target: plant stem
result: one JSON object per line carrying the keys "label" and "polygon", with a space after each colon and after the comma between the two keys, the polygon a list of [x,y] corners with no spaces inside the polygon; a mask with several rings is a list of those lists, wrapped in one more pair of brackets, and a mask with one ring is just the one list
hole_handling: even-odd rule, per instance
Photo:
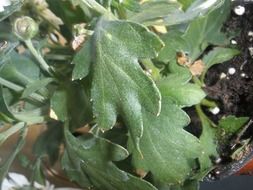
{"label": "plant stem", "polygon": [[112,18],[116,19],[116,18],[111,12],[106,9],[101,5],[94,0],[82,0],[82,2],[86,4],[88,6],[96,11],[102,15],[106,15],[111,17]]}
{"label": "plant stem", "polygon": [[160,79],[161,78],[160,74],[160,70],[156,67],[155,66],[151,60],[149,59],[142,59],[141,62],[151,75],[152,77],[155,81]]}
{"label": "plant stem", "polygon": [[218,106],[217,105],[214,101],[211,101],[207,99],[203,99],[201,102],[201,105],[203,105],[210,108],[214,108]]}
{"label": "plant stem", "polygon": [[17,92],[19,92],[23,90],[25,88],[20,87],[20,86],[13,83],[9,81],[4,79],[1,77],[0,78],[0,84],[1,84],[6,87],[8,87],[8,88],[13,90]]}
{"label": "plant stem", "polygon": [[[24,88],[16,84],[4,79],[5,78],[0,77],[0,84],[10,89],[15,91],[16,92],[22,92],[20,91],[24,90]],[[30,93],[30,97],[35,100],[42,103],[45,101],[45,98],[42,96],[36,93],[32,93],[31,95]]]}
{"label": "plant stem", "polygon": [[197,113],[199,116],[201,120],[205,120],[209,122],[211,125],[211,126],[216,127],[218,126],[213,122],[213,121],[209,119],[203,111],[200,104],[199,104],[195,106],[195,108],[197,112]]}
{"label": "plant stem", "polygon": [[194,76],[192,78],[193,82],[201,87],[205,86],[204,85],[199,79],[198,77]]}
{"label": "plant stem", "polygon": [[53,74],[50,67],[46,62],[39,52],[35,49],[33,45],[31,40],[29,39],[30,40],[26,40],[25,43],[28,48],[33,55],[37,60],[39,63],[41,68],[45,71],[52,76]]}

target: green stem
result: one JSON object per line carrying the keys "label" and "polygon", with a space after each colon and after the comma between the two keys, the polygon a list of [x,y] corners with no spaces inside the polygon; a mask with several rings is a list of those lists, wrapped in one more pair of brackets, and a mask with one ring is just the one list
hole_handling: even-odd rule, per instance
{"label": "green stem", "polygon": [[199,79],[198,77],[194,76],[192,78],[193,82],[201,87],[205,86],[204,85]]}
{"label": "green stem", "polygon": [[41,68],[45,71],[52,76],[53,74],[50,67],[46,62],[39,52],[37,51],[33,45],[31,40],[30,39],[25,41],[24,41],[26,45],[30,51],[37,60],[39,63]]}
{"label": "green stem", "polygon": [[213,108],[217,107],[217,104],[213,101],[211,101],[207,99],[203,99],[201,102],[201,105],[211,108]]}
{"label": "green stem", "polygon": [[[16,84],[4,79],[5,78],[0,77],[0,84],[16,92],[20,92],[24,90],[24,88]],[[45,100],[46,99],[42,96],[38,94],[34,93],[33,93],[29,96],[33,99],[39,102],[43,103]]]}
{"label": "green stem", "polygon": [[0,78],[0,84],[1,84],[6,87],[8,87],[8,88],[13,90],[17,92],[19,92],[23,90],[25,88],[20,87],[20,86],[13,83],[9,81],[4,79],[1,77]]}
{"label": "green stem", "polygon": [[123,6],[119,6],[117,10],[118,15],[120,19],[126,19],[127,18],[126,11],[121,7]]}
{"label": "green stem", "polygon": [[150,73],[152,77],[152,79],[156,80],[155,81],[160,79],[161,78],[160,74],[160,70],[156,67],[155,66],[153,62],[149,59],[142,59],[141,62],[145,67],[147,69],[151,71]]}
{"label": "green stem", "polygon": [[116,19],[116,18],[111,12],[106,9],[101,5],[94,0],[82,0],[83,4],[84,3],[88,6],[102,15],[106,15],[111,17],[112,18]]}
{"label": "green stem", "polygon": [[218,126],[214,123],[212,123],[214,122],[210,120],[203,111],[200,104],[199,104],[195,106],[195,108],[197,112],[197,113],[199,116],[201,120],[206,120],[212,125],[210,126],[216,127]]}

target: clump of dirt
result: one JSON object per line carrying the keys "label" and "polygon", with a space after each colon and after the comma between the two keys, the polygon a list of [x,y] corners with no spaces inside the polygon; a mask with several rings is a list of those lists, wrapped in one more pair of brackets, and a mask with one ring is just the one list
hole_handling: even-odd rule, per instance
{"label": "clump of dirt", "polygon": [[224,26],[224,30],[228,32],[234,31],[238,31],[239,34],[234,37],[231,41],[231,47],[238,48],[242,53],[231,60],[227,62],[213,66],[208,72],[206,76],[205,82],[206,86],[205,90],[208,94],[208,98],[215,100],[219,103],[219,107],[221,111],[216,117],[215,120],[218,121],[222,117],[228,115],[242,116],[246,116],[253,117],[253,3],[243,5],[245,8],[245,13],[242,15],[236,15],[234,11],[232,11],[231,17]]}

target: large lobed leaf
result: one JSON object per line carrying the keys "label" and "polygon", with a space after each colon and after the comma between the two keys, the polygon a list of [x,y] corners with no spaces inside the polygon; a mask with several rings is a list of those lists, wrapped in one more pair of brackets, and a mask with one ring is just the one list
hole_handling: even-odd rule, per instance
{"label": "large lobed leaf", "polygon": [[157,117],[156,117],[145,110],[142,111],[145,129],[142,137],[140,141],[140,147],[143,154],[143,159],[139,156],[137,151],[133,149],[133,145],[129,141],[129,147],[133,155],[133,162],[136,168],[151,172],[155,179],[157,179],[162,183],[169,185],[180,185],[192,175],[193,175],[193,169],[196,168],[196,159],[201,156],[202,148],[199,139],[182,129],[188,125],[190,121],[188,115],[180,107],[191,106],[197,104],[205,97],[205,93],[203,91],[198,85],[189,83],[190,78],[186,75],[171,74],[167,77],[158,83],[159,88],[162,94],[162,107],[161,114]]}
{"label": "large lobed leaf", "polygon": [[187,126],[190,120],[186,113],[182,110],[169,99],[164,97],[163,100],[161,115],[156,118],[151,114],[145,111],[143,111],[144,124],[145,128],[143,136],[139,144],[143,154],[143,160],[139,155],[132,147],[131,142],[129,145],[133,155],[133,162],[136,168],[146,171],[151,171],[154,177],[162,182],[170,185],[181,184],[192,174],[192,171],[195,166],[195,160],[201,152],[199,141],[198,139],[183,129],[183,127]]}
{"label": "large lobed leaf", "polygon": [[[65,133],[66,143],[67,149],[63,158],[65,163],[64,167],[68,174],[72,175],[72,179],[80,183],[84,180],[88,182],[87,184],[82,184],[86,187],[89,183],[99,189],[108,190],[127,190],[131,189],[140,190],[157,190],[155,187],[146,181],[127,173],[117,168],[112,161],[119,161],[126,158],[128,156],[128,152],[124,148],[109,141],[105,139],[94,136],[91,134],[78,138],[75,138],[70,132],[66,130]],[[81,174],[84,178],[80,178]],[[73,166],[75,167],[68,167]]]}
{"label": "large lobed leaf", "polygon": [[[116,121],[117,116],[121,115],[124,121],[129,128],[130,132],[130,136],[138,149],[138,144],[143,132],[143,124],[141,111],[144,106],[149,111],[156,115],[158,115],[160,111],[160,103],[161,99],[159,91],[154,83],[144,72],[138,63],[138,59],[147,58],[152,58],[157,56],[159,50],[162,48],[163,44],[156,35],[148,31],[148,29],[138,24],[125,21],[109,21],[101,19],[97,24],[91,43],[92,65],[91,64],[93,78],[92,82],[91,97],[93,101],[93,111],[99,126],[104,129],[109,129],[113,127]],[[87,68],[84,64],[90,64],[86,62],[78,61],[75,67],[80,67],[80,64]],[[87,52],[87,46],[84,46],[84,51]],[[77,75],[83,77],[86,75]],[[88,58],[82,61],[89,60]]]}

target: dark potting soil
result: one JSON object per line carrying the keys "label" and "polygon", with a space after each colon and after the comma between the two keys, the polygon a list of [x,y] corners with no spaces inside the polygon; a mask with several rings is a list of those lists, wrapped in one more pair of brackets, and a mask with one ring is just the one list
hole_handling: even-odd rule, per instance
{"label": "dark potting soil", "polygon": [[[203,106],[205,113],[210,117],[213,122],[217,124],[222,117],[232,115],[239,117],[248,117],[253,119],[253,2],[244,4],[243,1],[237,1],[232,8],[231,15],[227,22],[224,25],[223,29],[224,31],[232,34],[234,31],[234,36],[231,40],[230,48],[238,48],[242,53],[231,60],[214,66],[210,68],[206,75],[205,82],[205,87],[204,89],[207,95],[207,99],[211,100],[216,102],[221,112],[215,114],[211,113],[207,108]],[[186,111],[191,117],[191,124],[185,129],[198,136],[201,134],[201,124],[194,108],[187,108]],[[231,162],[230,155],[232,150],[230,145],[221,145],[218,150],[221,154],[221,166],[225,167],[232,164]],[[245,9],[245,13],[242,15],[236,15],[233,8],[241,4]],[[243,136],[244,138],[253,137],[253,125],[250,125]],[[231,141],[236,137],[232,137]],[[218,177],[213,179],[220,179]]]}
{"label": "dark potting soil", "polygon": [[248,4],[242,4],[245,8],[245,12],[242,16],[236,15],[233,10],[229,20],[225,23],[224,28],[227,32],[238,31],[238,33],[231,41],[231,47],[238,48],[242,53],[231,60],[224,63],[213,66],[208,72],[206,76],[205,82],[206,86],[205,90],[208,95],[208,98],[217,102],[221,111],[217,116],[212,116],[213,119],[218,121],[221,117],[231,115],[240,116],[244,116],[253,117],[253,3]]}

